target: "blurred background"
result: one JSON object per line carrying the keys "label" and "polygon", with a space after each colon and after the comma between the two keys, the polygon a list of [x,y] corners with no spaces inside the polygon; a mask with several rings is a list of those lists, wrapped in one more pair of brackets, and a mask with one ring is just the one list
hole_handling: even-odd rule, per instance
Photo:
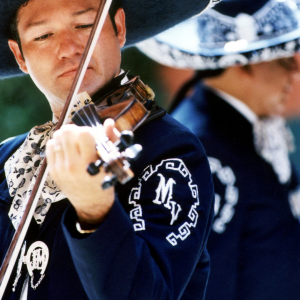
{"label": "blurred background", "polygon": [[[30,130],[34,126],[43,124],[52,119],[50,107],[45,97],[36,87],[28,75],[13,78],[0,80],[0,141],[2,141],[9,137],[24,133]],[[168,109],[174,96],[182,84],[193,75],[193,70],[182,70],[174,69],[157,64],[144,55],[135,48],[128,48],[123,51],[122,65],[122,69],[129,70],[131,75],[139,75],[144,83],[149,85],[154,91],[156,95],[155,98],[159,105]],[[294,85],[292,93],[287,102],[286,118],[295,138],[296,150],[291,156],[291,158],[300,173],[300,81]]]}

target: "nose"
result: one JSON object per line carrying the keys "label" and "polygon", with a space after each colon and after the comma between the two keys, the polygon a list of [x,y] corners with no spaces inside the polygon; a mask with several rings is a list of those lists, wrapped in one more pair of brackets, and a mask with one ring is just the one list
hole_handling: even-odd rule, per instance
{"label": "nose", "polygon": [[73,58],[77,56],[81,56],[84,50],[84,48],[85,44],[83,43],[82,39],[78,38],[75,33],[70,30],[66,30],[60,34],[58,38],[58,57],[60,60],[68,58]]}

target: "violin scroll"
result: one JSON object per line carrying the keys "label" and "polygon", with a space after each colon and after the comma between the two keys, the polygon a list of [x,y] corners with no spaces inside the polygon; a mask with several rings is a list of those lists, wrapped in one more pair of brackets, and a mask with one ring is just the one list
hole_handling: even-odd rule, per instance
{"label": "violin scroll", "polygon": [[[125,131],[121,133],[120,140],[114,144],[109,141],[107,142],[106,149],[111,156],[106,159],[108,160],[100,159],[93,163],[88,166],[87,171],[90,175],[95,175],[99,173],[101,167],[105,167],[104,168],[106,172],[113,172],[112,176],[107,175],[104,179],[102,184],[102,188],[105,189],[113,185],[118,181],[123,184],[124,184],[134,176],[134,175],[129,168],[131,160],[136,160],[139,156],[142,150],[142,146],[138,144],[133,144],[133,133],[130,131]],[[103,148],[97,144],[97,152],[102,159],[101,152],[103,156]],[[121,171],[121,167],[122,168],[124,172]]]}
{"label": "violin scroll", "polygon": [[95,175],[99,173],[99,170],[102,166],[107,173],[112,172],[113,176],[107,175],[104,179],[102,186],[103,190],[113,185],[118,181],[122,184],[124,184],[134,176],[133,172],[131,170],[129,161],[137,158],[142,149],[141,145],[133,144],[133,133],[126,130],[121,133],[120,140],[115,143],[111,142],[106,136],[101,122],[94,105],[90,104],[83,107],[73,115],[72,120],[77,126],[89,126],[95,128],[96,138],[96,147],[99,158],[95,163],[91,163],[87,168],[88,173],[91,175]]}

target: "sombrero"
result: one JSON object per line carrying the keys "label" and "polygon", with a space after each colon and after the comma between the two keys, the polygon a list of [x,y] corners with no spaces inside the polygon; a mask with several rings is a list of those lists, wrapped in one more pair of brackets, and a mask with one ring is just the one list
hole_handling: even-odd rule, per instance
{"label": "sombrero", "polygon": [[300,0],[227,0],[223,0],[220,4],[198,16],[185,21],[166,31],[137,45],[140,50],[154,60],[158,62],[172,67],[196,69],[200,70],[224,68],[238,64],[242,65],[271,60],[278,58],[292,56],[300,47]]}
{"label": "sombrero", "polygon": [[[162,0],[121,0],[122,6],[124,8],[126,16],[126,25],[127,29],[126,46],[130,46],[138,42],[150,37],[171,27],[178,23],[211,7],[220,0],[191,0],[187,1],[169,0],[160,1]],[[26,0],[0,0],[0,7],[0,78],[14,76],[22,74],[7,44],[9,25],[14,14],[17,10]]]}

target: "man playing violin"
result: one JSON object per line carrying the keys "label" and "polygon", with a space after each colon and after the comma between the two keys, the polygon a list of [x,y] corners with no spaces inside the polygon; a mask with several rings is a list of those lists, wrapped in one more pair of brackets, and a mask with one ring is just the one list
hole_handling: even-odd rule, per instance
{"label": "man playing violin", "polygon": [[[94,128],[66,125],[54,132],[55,125],[61,113],[77,70],[97,12],[99,0],[30,0],[26,2],[15,0],[18,5],[7,3],[0,7],[1,15],[7,16],[2,34],[10,26],[9,39],[1,39],[1,51],[5,49],[7,41],[20,69],[29,75],[48,100],[53,112],[53,122],[33,128],[30,132],[1,144],[0,234],[1,238],[0,260],[3,260],[42,162],[45,147],[50,174],[45,184],[19,258],[6,289],[4,299],[203,299],[209,270],[209,261],[206,244],[213,216],[213,191],[210,172],[206,156],[200,142],[186,129],[167,115],[158,116],[135,131],[135,141],[143,146],[143,151],[139,160],[130,164],[135,177],[127,183],[103,190],[100,185],[106,173],[102,167],[98,175],[92,176],[86,171],[88,165],[97,160]],[[79,92],[85,91],[92,96],[120,74],[121,50],[126,41],[125,12],[116,1],[109,11]],[[116,130],[113,120],[109,119],[104,124],[105,133],[114,143],[121,134]],[[10,62],[0,68],[3,76],[7,76]],[[197,4],[202,9],[214,1],[202,1]]]}

